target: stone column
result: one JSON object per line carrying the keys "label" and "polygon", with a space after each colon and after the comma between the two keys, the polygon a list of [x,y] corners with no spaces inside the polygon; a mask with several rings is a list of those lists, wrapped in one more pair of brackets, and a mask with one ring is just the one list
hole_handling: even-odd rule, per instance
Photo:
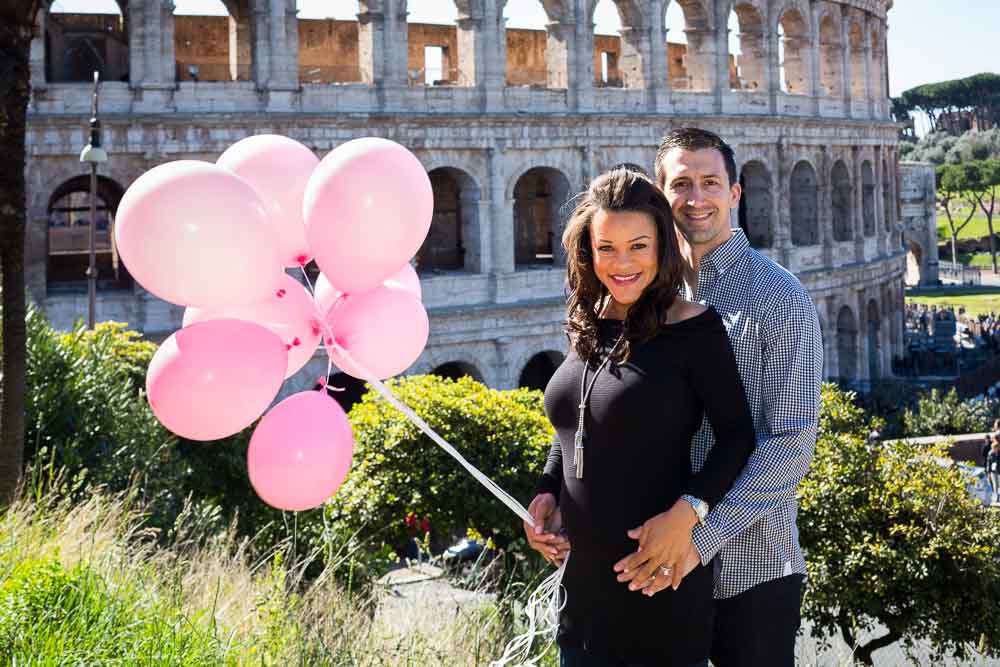
{"label": "stone column", "polygon": [[820,146],[820,155],[817,166],[818,202],[819,207],[818,216],[818,222],[820,229],[820,241],[823,247],[823,266],[832,267],[834,263],[833,252],[834,244],[832,214],[833,210],[832,195],[832,186],[830,174],[830,161],[827,146]]}
{"label": "stone column", "polygon": [[837,317],[836,298],[833,294],[824,299],[826,308],[828,327],[827,334],[824,338],[824,355],[825,377],[829,379],[833,379],[840,376],[838,352],[837,325]]}
{"label": "stone column", "polygon": [[246,79],[255,80],[256,75],[253,69],[253,62],[256,48],[253,42],[253,32],[251,27],[252,19],[252,10],[250,10],[251,15],[229,16],[229,59],[230,75],[232,80]]}
{"label": "stone column", "polygon": [[769,95],[769,108],[771,113],[774,114],[778,112],[778,98],[781,93],[780,69],[779,58],[779,38],[776,30],[772,30],[766,37],[768,48],[768,75],[767,88]]}
{"label": "stone column", "polygon": [[269,42],[271,35],[271,19],[270,10],[271,2],[267,0],[251,0],[251,8],[249,18],[251,53],[250,57],[251,77],[257,89],[262,90],[268,88],[271,82],[271,46]]}
{"label": "stone column", "polygon": [[869,118],[874,117],[874,107],[872,77],[873,73],[872,50],[869,35],[869,21],[865,20],[863,28],[862,40],[864,55],[865,98]]}
{"label": "stone column", "polygon": [[870,381],[869,366],[869,353],[868,316],[865,295],[865,290],[856,290],[856,302],[858,306],[858,362],[857,377],[859,381],[863,382]]}
{"label": "stone column", "polygon": [[480,32],[476,37],[477,42],[476,59],[477,85],[481,88],[483,96],[482,108],[486,111],[501,111],[504,106],[504,91],[506,84],[507,50],[506,33],[502,15],[503,0],[483,0],[483,20],[480,26]]}
{"label": "stone column", "polygon": [[723,113],[723,97],[731,90],[729,64],[728,27],[728,16],[722,15],[722,11],[726,11],[727,6],[721,3],[714,3],[714,43],[715,59],[713,92],[714,96],[714,113]]}
{"label": "stone column", "polygon": [[646,87],[650,111],[667,112],[670,107],[670,91],[668,67],[667,36],[664,20],[665,16],[664,6],[658,2],[652,3],[653,10],[650,16],[649,78],[646,82]]}
{"label": "stone column", "polygon": [[776,157],[772,164],[776,165],[773,203],[772,207],[772,218],[775,222],[775,231],[774,248],[776,255],[774,259],[783,266],[788,267],[790,262],[792,243],[791,244],[790,185],[791,165],[788,164],[788,152],[785,138],[780,136],[776,145]]}
{"label": "stone column", "polygon": [[878,240],[878,254],[885,257],[888,253],[888,243],[884,217],[884,193],[883,189],[885,182],[883,171],[882,153],[880,147],[877,146],[873,148],[873,165],[875,192],[874,197],[875,236]]}
{"label": "stone column", "polygon": [[362,83],[375,86],[381,85],[384,78],[385,64],[383,55],[386,49],[385,42],[385,19],[381,4],[376,0],[360,0],[360,7],[358,16],[359,30],[359,67]]}
{"label": "stone column", "polygon": [[865,239],[863,227],[863,202],[864,190],[861,167],[862,160],[861,149],[857,146],[851,146],[851,163],[852,181],[854,186],[852,192],[854,201],[851,212],[851,223],[855,245],[855,260],[860,263],[865,261]]}
{"label": "stone column", "polygon": [[173,108],[173,96],[176,77],[176,60],[174,42],[173,0],[150,0],[130,6],[130,81],[134,92],[133,112],[162,112]]}
{"label": "stone column", "polygon": [[810,60],[809,67],[809,93],[812,98],[812,102],[811,106],[813,115],[819,115],[820,109],[820,99],[823,95],[821,81],[820,34],[818,30],[811,31],[811,37],[808,52]]}
{"label": "stone column", "polygon": [[852,117],[852,101],[853,97],[852,86],[852,62],[851,57],[852,51],[850,41],[850,24],[848,15],[844,13],[841,18],[841,44],[843,45],[842,52],[842,76],[844,117]]}
{"label": "stone column", "polygon": [[491,211],[489,222],[492,242],[488,261],[483,262],[484,270],[493,274],[508,273],[515,271],[515,259],[513,219],[513,201],[506,198],[506,171],[504,161],[505,146],[499,141],[496,145],[487,149]]}
{"label": "stone column", "polygon": [[269,7],[270,23],[269,27],[270,51],[270,88],[283,90],[296,89],[298,85],[298,22],[294,0],[270,0]]}
{"label": "stone column", "polygon": [[46,25],[48,14],[46,10],[42,9],[37,12],[33,29],[33,34],[30,46],[29,58],[30,84],[33,96],[38,93],[43,92],[46,87],[46,68],[45,37]]}
{"label": "stone column", "polygon": [[[715,92],[721,85],[717,75],[719,68],[720,53],[717,47],[717,31],[707,28],[689,28],[684,31],[687,38],[688,60],[688,75],[691,82],[691,90]],[[692,58],[692,54],[697,54],[696,58]],[[725,79],[728,80],[728,72]]]}
{"label": "stone column", "polygon": [[647,26],[643,25],[623,27],[621,31],[621,52],[619,62],[619,70],[622,76],[624,87],[632,89],[648,89],[651,76],[650,58],[651,52],[651,43],[650,32]]}

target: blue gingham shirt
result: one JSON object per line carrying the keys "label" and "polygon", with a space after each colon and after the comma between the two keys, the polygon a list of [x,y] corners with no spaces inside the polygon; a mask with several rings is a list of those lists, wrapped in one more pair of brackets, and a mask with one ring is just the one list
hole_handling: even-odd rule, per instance
{"label": "blue gingham shirt", "polygon": [[[756,449],[726,497],[711,509],[703,525],[696,526],[691,537],[705,564],[718,556],[715,598],[730,598],[758,584],[795,573],[806,574],[796,526],[796,488],[808,470],[815,448],[822,367],[822,339],[815,305],[794,275],[750,247],[743,230],[735,229],[730,239],[700,259],[696,294],[685,284],[685,298],[715,307],[727,328],[753,418],[756,435]],[[706,418],[692,441],[692,467],[699,471],[716,439]]]}

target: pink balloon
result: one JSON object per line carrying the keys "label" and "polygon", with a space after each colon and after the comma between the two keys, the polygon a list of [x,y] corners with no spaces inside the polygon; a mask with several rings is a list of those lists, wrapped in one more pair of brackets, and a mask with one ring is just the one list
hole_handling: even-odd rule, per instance
{"label": "pink balloon", "polygon": [[[327,315],[325,320],[334,341],[377,377],[382,379],[399,374],[416,361],[427,342],[429,331],[428,317],[420,300],[408,291],[384,286],[369,292],[345,296],[337,302]],[[330,358],[342,371],[360,379],[365,379],[364,374],[334,347],[329,346]]]}
{"label": "pink balloon", "polygon": [[306,185],[319,160],[311,150],[295,140],[279,135],[257,135],[240,140],[228,148],[217,160],[217,164],[242,177],[256,190],[269,214],[278,236],[280,260],[285,267],[302,267],[311,259],[302,216],[302,203]]}
{"label": "pink balloon", "polygon": [[350,469],[353,450],[353,438],[351,428],[344,411],[325,391],[302,391],[281,401],[264,416],[254,431],[247,453],[247,465],[251,484],[260,498],[273,507],[284,510],[299,511],[319,506],[337,491]]}
{"label": "pink balloon", "polygon": [[194,323],[223,318],[231,318],[252,322],[265,327],[280,337],[288,352],[288,366],[284,378],[290,377],[300,370],[313,356],[321,339],[321,328],[318,313],[307,289],[290,276],[284,273],[278,290],[268,297],[257,302],[216,309],[201,309],[190,307],[185,310],[183,321],[184,328]]}
{"label": "pink balloon", "polygon": [[308,242],[319,267],[337,288],[349,294],[375,289],[418,251],[428,232],[433,211],[433,193],[427,173],[417,158],[405,148],[389,140],[369,137],[350,141],[330,152],[315,169],[306,188],[303,207]]}
{"label": "pink balloon", "polygon": [[195,324],[175,332],[163,342],[153,357],[147,370],[146,387],[150,405],[155,415],[166,428],[180,436],[194,440],[212,440],[229,436],[250,425],[272,402],[281,386],[288,363],[284,345],[274,333],[259,325],[235,319],[218,319]]}
{"label": "pink balloon", "polygon": [[282,273],[275,232],[263,205],[253,188],[241,178],[214,164],[190,160],[180,160],[157,166],[140,176],[127,190],[119,207],[114,228],[117,249],[132,276],[146,289],[160,298],[175,304],[209,307],[261,300],[276,289]]}
{"label": "pink balloon", "polygon": [[[383,285],[413,293],[418,299],[422,298],[422,290],[417,271],[407,262],[395,273],[384,281]],[[314,287],[314,299],[317,305],[319,313],[325,314],[333,304],[343,293],[331,285],[330,281],[324,274],[320,273]]]}

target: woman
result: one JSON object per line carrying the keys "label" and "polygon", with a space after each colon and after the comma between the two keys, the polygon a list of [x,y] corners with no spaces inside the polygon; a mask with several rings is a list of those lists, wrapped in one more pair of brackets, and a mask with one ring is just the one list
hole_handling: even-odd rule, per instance
{"label": "woman", "polygon": [[[567,593],[558,635],[562,666],[707,665],[712,621],[712,569],[698,565],[675,589],[668,588],[654,596],[641,594],[651,582],[625,581],[612,567],[636,548],[637,525],[651,537],[664,525],[689,519],[688,530],[696,523],[694,509],[680,497],[686,493],[711,505],[719,501],[745,464],[755,444],[752,421],[725,328],[714,310],[680,299],[681,264],[669,203],[655,184],[643,175],[620,167],[595,179],[575,210],[563,236],[568,274],[567,330],[572,349],[545,389],[545,407],[557,436],[531,508],[533,515],[553,517],[542,536],[527,527],[530,543],[555,563],[569,544],[554,533],[562,527],[573,549],[562,581]],[[718,440],[698,474],[691,473],[690,442],[706,413]],[[672,575],[655,562],[654,577]]]}
{"label": "woman", "polygon": [[991,503],[995,503],[1000,502],[1000,434],[996,432],[991,434],[991,446],[986,456],[986,469],[988,478],[991,488]]}

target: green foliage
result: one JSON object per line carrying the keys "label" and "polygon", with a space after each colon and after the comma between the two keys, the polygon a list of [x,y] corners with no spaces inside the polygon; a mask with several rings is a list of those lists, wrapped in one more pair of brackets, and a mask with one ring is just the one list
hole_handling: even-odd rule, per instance
{"label": "green foliage", "polygon": [[[399,412],[372,392],[351,410],[350,419],[356,440],[353,469],[329,508],[333,521],[351,530],[375,535],[380,548],[400,549],[423,528],[406,519],[408,515],[428,519],[433,542],[444,545],[474,529],[503,549],[519,552],[527,550],[520,521],[470,475]],[[508,391],[493,390],[467,377],[456,381],[431,376],[410,376],[389,383],[396,394],[470,462],[516,498],[526,502],[530,498],[554,433],[542,409],[542,393],[523,389]]]}
{"label": "green foliage", "polygon": [[893,114],[916,110],[926,114],[933,128],[938,129],[938,119],[942,113],[958,111],[969,111],[976,117],[979,127],[995,126],[1000,124],[1000,74],[990,73],[981,73],[969,77],[917,86],[903,92],[898,99],[893,101]]}
{"label": "green foliage", "polygon": [[949,653],[963,659],[975,648],[989,655],[1000,655],[1000,616],[995,612],[1000,593],[1000,521],[968,493],[965,479],[956,467],[947,465],[943,448],[922,448],[904,441],[873,443],[866,441],[871,426],[851,404],[851,397],[827,385],[823,391],[819,439],[812,467],[799,489],[799,529],[810,575],[802,613],[812,622],[817,636],[828,636],[839,630],[853,647],[861,629],[873,631],[876,621],[888,629],[888,633],[858,648],[856,659],[870,665],[872,651],[901,639],[908,646],[918,639],[930,640],[938,656]]}
{"label": "green foliage", "polygon": [[968,161],[1000,158],[1000,128],[981,131],[971,130],[959,136],[940,131],[928,133],[914,144],[901,144],[901,157],[910,161],[929,162],[936,165],[949,164],[957,164]]}
{"label": "green foliage", "polygon": [[906,409],[902,415],[903,437],[911,437],[973,433],[988,431],[993,416],[986,406],[963,401],[959,398],[956,389],[952,388],[945,393],[935,389],[921,395],[918,399],[914,409]]}
{"label": "green foliage", "polygon": [[59,659],[61,664],[115,665],[128,655],[132,664],[184,666],[225,664],[236,665],[236,661],[210,633],[184,621],[175,608],[145,599],[135,588],[110,585],[98,572],[83,564],[67,569],[55,558],[19,562],[0,587],[0,659],[6,664],[26,664],[45,657]]}

